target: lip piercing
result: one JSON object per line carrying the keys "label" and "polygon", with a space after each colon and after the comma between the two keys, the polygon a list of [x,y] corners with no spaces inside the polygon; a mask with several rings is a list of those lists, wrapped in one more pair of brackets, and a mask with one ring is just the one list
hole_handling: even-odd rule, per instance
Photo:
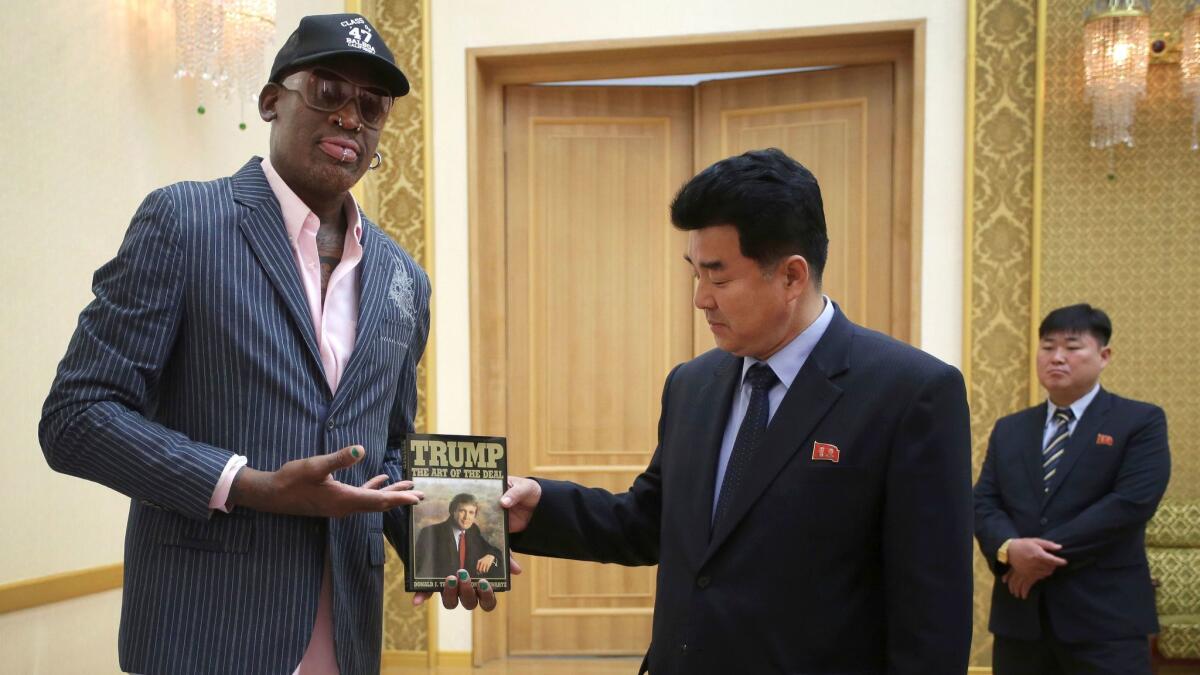
{"label": "lip piercing", "polygon": [[[335,123],[338,127],[343,129],[348,128],[344,126],[342,118],[338,117]],[[362,130],[363,126],[361,122],[357,127],[350,128],[350,130],[357,132]]]}
{"label": "lip piercing", "polygon": [[342,155],[340,161],[343,162],[348,162],[349,149],[344,147],[342,153]]}

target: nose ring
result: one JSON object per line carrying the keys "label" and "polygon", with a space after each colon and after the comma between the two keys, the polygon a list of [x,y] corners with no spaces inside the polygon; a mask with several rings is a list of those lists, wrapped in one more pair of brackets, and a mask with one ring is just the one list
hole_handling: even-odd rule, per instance
{"label": "nose ring", "polygon": [[[336,120],[335,124],[340,128],[347,128],[343,123],[343,119],[339,116]],[[358,126],[351,129],[353,131],[357,132],[361,130],[363,126],[361,122]]]}

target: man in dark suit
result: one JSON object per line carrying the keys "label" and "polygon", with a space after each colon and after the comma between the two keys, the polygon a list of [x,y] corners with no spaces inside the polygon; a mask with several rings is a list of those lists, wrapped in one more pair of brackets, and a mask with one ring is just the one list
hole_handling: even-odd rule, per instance
{"label": "man in dark suit", "polygon": [[959,371],[903,343],[853,324],[820,290],[828,243],[819,188],[811,172],[774,148],[725,159],[704,170],[681,189],[671,207],[672,223],[690,233],[686,259],[697,279],[694,305],[704,312],[719,347],[673,369],[664,386],[657,448],[648,467],[623,494],[552,480],[514,478],[501,503],[510,509],[511,546],[525,553],[631,565],[659,565],[651,643],[643,666],[655,675],[713,673],[822,673],[960,675],[966,670],[971,630],[970,425],[963,381]]}
{"label": "man in dark suit", "polygon": [[[349,191],[370,167],[392,100],[410,89],[390,51],[363,16],[342,14],[306,17],[279,52],[259,99],[260,116],[271,125],[269,160],[254,158],[233,176],[205,183],[179,183],[152,192],[137,211],[118,254],[94,276],[95,299],[84,311],[43,409],[39,438],[51,468],[104,484],[130,497],[119,648],[121,669],[139,673],[377,673],[380,665],[385,534],[405,556],[407,510],[421,496],[402,481],[400,441],[412,429],[417,400],[415,372],[429,329],[429,281],[416,262],[359,211]],[[463,586],[464,605],[494,606],[494,598]]]}
{"label": "man in dark suit", "polygon": [[1082,304],[1055,309],[1039,326],[1038,379],[1049,395],[1047,402],[997,420],[975,490],[976,533],[981,551],[995,572],[989,628],[995,636],[993,658],[995,675],[1107,674],[1138,675],[1151,673],[1147,637],[1159,629],[1144,545],[1145,525],[1154,513],[1168,483],[1170,466],[1165,415],[1158,406],[1118,397],[1100,387],[1100,374],[1110,361],[1112,325],[1104,311]]}
{"label": "man in dark suit", "polygon": [[[422,528],[418,535],[415,547],[417,557],[416,566],[416,576],[424,578],[443,577],[456,574],[458,570],[465,569],[474,577],[494,577],[504,559],[500,550],[487,541],[476,522],[478,510],[478,501],[472,494],[463,493],[455,496],[449,506],[449,516],[445,521]],[[498,575],[503,579],[503,572]]]}

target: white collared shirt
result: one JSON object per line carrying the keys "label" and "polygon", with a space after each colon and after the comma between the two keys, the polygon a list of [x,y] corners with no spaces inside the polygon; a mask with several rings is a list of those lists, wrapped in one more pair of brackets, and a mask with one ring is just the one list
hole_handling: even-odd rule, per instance
{"label": "white collared shirt", "polygon": [[[1073,433],[1083,415],[1100,390],[1100,385],[1098,381],[1095,386],[1086,394],[1068,406],[1074,414],[1074,418],[1070,422],[1068,428],[1069,433]],[[1053,418],[1058,407],[1051,401],[1047,400],[1047,415],[1044,428],[1043,449],[1049,443],[1057,427]]]}
{"label": "white collared shirt", "polygon": [[826,331],[834,316],[834,305],[828,297],[823,296],[824,308],[818,318],[791,341],[764,362],[751,357],[743,357],[741,384],[735,392],[730,413],[720,449],[712,499],[712,511],[714,515],[726,471],[736,438],[749,406],[751,391],[744,377],[751,366],[758,363],[765,363],[775,374],[779,381],[768,391],[769,413],[768,424],[771,420],[797,375]]}

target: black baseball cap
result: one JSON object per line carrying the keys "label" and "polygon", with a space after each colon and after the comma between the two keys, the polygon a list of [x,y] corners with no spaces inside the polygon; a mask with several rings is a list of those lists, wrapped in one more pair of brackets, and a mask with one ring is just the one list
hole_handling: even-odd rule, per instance
{"label": "black baseball cap", "polygon": [[297,28],[289,37],[277,54],[272,65],[269,82],[280,83],[282,73],[293,67],[307,65],[336,55],[348,55],[360,58],[372,66],[392,95],[398,97],[407,94],[410,88],[407,78],[396,64],[392,53],[372,25],[361,15],[349,13],[313,15],[302,18]]}

